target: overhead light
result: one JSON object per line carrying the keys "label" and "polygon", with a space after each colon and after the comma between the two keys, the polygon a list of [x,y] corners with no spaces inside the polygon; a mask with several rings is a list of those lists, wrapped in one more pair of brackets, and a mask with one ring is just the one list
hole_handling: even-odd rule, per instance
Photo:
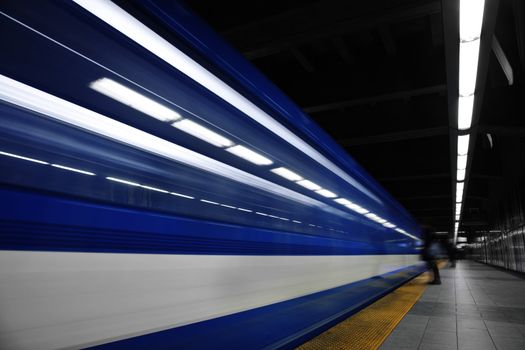
{"label": "overhead light", "polygon": [[189,199],[194,199],[194,197],[178,193],[174,192],[170,192],[170,194],[175,196],[184,198]]}
{"label": "overhead light", "polygon": [[458,155],[464,155],[468,154],[469,145],[470,135],[468,134],[466,135],[459,135],[458,138],[457,151]]}
{"label": "overhead light", "polygon": [[478,62],[479,54],[480,40],[473,40],[475,41],[460,42],[459,53],[459,96],[468,96],[475,93]]}
{"label": "overhead light", "polygon": [[467,159],[468,155],[460,155],[458,156],[457,157],[457,169],[466,169],[467,161]]}
{"label": "overhead light", "polygon": [[456,202],[458,203],[462,202],[463,194],[463,192],[457,192],[456,195]]}
{"label": "overhead light", "polygon": [[224,204],[220,204],[220,206],[225,207],[231,209],[237,209],[237,207],[229,205]]}
{"label": "overhead light", "polygon": [[464,181],[465,179],[465,177],[466,169],[458,169],[457,172],[457,181]]}
{"label": "overhead light", "polygon": [[460,96],[458,100],[458,129],[463,130],[470,129],[472,122],[473,111],[474,95],[468,96]]}
{"label": "overhead light", "polygon": [[225,149],[229,152],[253,163],[257,165],[270,165],[274,163],[271,160],[255,152],[241,145],[238,145]]}
{"label": "overhead light", "polygon": [[116,182],[121,183],[132,186],[136,186],[140,187],[141,185],[137,183],[130,181],[117,178],[111,177],[106,177],[106,179],[112,181]]}
{"label": "overhead light", "polygon": [[308,180],[303,180],[296,182],[296,183],[310,190],[314,190],[315,191],[321,189],[321,186],[318,185]]}
{"label": "overhead light", "polygon": [[10,157],[28,161],[36,163],[46,165],[50,163],[43,161],[32,158],[27,157],[19,155],[6,152],[0,151],[0,154]]}
{"label": "overhead light", "polygon": [[61,165],[57,164],[51,164],[52,167],[55,167],[61,169],[86,175],[95,176],[95,174],[91,172],[74,168]]}
{"label": "overhead light", "polygon": [[175,121],[181,118],[180,114],[162,104],[131,89],[109,78],[101,78],[89,84],[91,88],[109,97],[152,117],[165,122]]}
{"label": "overhead light", "polygon": [[73,0],[80,6],[141,46],[222,99],[276,135],[343,179],[348,183],[377,202],[383,203],[377,196],[353,178],[309,144],[277,121],[252,102],[174,46],[134,17],[115,4],[109,1]]}
{"label": "overhead light", "polygon": [[297,220],[292,220],[292,222],[299,224],[303,223],[302,222]]}
{"label": "overhead light", "polygon": [[219,205],[219,203],[212,201],[204,199],[200,199],[200,201],[205,203],[215,205]]}
{"label": "overhead light", "polygon": [[483,19],[484,10],[484,6],[485,0],[460,0],[460,30],[460,39],[464,41],[468,41],[480,38]]}
{"label": "overhead light", "polygon": [[184,119],[171,124],[176,128],[183,131],[204,141],[214,145],[218,147],[228,147],[233,145],[233,142],[219,134],[191,120],[187,119]]}
{"label": "overhead light", "polygon": [[366,214],[370,212],[366,209],[356,204],[349,204],[345,206],[352,210],[360,214]]}
{"label": "overhead light", "polygon": [[458,221],[460,220],[460,215],[455,215],[455,220]]}
{"label": "overhead light", "polygon": [[387,222],[388,221],[379,217],[376,221],[379,223],[383,224]]}
{"label": "overhead light", "polygon": [[456,213],[461,213],[461,211],[462,203],[456,203]]}
{"label": "overhead light", "polygon": [[353,204],[354,203],[344,198],[338,198],[333,200],[338,203],[346,206],[349,205]]}
{"label": "overhead light", "polygon": [[387,222],[382,225],[388,228],[394,228],[397,226],[391,223]]}
{"label": "overhead light", "polygon": [[169,193],[169,191],[168,191],[154,187],[150,186],[143,185],[139,186],[145,189],[154,191],[164,193]]}
{"label": "overhead light", "polygon": [[456,192],[458,192],[462,193],[464,190],[464,182],[457,182],[456,185]]}
{"label": "overhead light", "polygon": [[292,171],[288,169],[283,167],[281,167],[277,168],[271,169],[272,172],[287,179],[291,181],[298,181],[303,179],[301,176]]}
{"label": "overhead light", "polygon": [[328,190],[324,189],[322,189],[315,191],[315,192],[323,196],[323,197],[330,198],[334,198],[338,196],[334,193]]}
{"label": "overhead light", "polygon": [[261,212],[256,212],[255,214],[263,216],[268,216],[268,214]]}

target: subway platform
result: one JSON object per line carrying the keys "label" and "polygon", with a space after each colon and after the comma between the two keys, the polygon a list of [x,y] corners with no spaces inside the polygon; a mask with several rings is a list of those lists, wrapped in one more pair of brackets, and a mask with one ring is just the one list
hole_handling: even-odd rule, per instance
{"label": "subway platform", "polygon": [[[479,263],[468,261],[459,261],[455,268],[446,267],[440,270],[442,285],[426,285],[429,276],[423,275],[404,286],[309,342],[305,343],[300,349],[377,349],[386,350],[397,349],[482,350],[487,349],[510,350],[525,349],[525,278],[519,275]],[[388,317],[396,321],[395,313],[400,321],[391,327],[388,323],[368,322],[376,315],[395,315]]]}

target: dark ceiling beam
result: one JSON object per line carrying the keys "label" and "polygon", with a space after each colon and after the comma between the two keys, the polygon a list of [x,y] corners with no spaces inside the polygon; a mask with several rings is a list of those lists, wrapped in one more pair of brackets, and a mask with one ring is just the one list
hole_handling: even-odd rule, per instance
{"label": "dark ceiling beam", "polygon": [[400,91],[369,97],[355,99],[351,99],[330,103],[307,107],[303,109],[306,113],[314,113],[340,109],[354,106],[388,101],[402,99],[408,99],[417,96],[437,94],[446,92],[446,85],[442,84],[440,85],[431,86],[423,88]]}
{"label": "dark ceiling beam", "polygon": [[[356,11],[350,11],[346,8],[340,8],[348,5],[349,2],[335,2],[328,4],[324,0],[297,10],[274,16],[229,30],[223,34],[228,41],[237,44],[238,49],[249,59],[254,59],[272,55],[310,42],[328,37],[337,36],[371,28],[375,28],[381,25],[401,22],[441,12],[441,5],[439,1],[420,1],[392,8],[386,1],[386,8],[377,11],[377,2],[354,2],[352,6],[356,7]],[[251,40],[246,42],[245,38],[269,38],[264,42],[255,43]],[[291,28],[293,32],[286,34],[287,27]],[[295,26],[288,25],[294,22]],[[359,18],[357,14],[362,14]]]}
{"label": "dark ceiling beam", "polygon": [[[450,179],[450,173],[437,173],[435,174],[410,175],[408,175],[393,177],[378,178],[377,181],[382,183],[393,182],[397,182],[416,181],[420,180],[425,181],[433,179]],[[502,176],[474,173],[471,174],[471,179],[491,181],[500,181],[504,178],[500,177]]]}
{"label": "dark ceiling beam", "polygon": [[439,46],[443,44],[443,40],[442,27],[441,18],[440,14],[431,14],[433,15],[429,16],[430,20],[430,24],[432,39],[432,43],[434,47],[435,47]]}
{"label": "dark ceiling beam", "polygon": [[476,220],[465,221],[465,219],[462,223],[462,226],[487,226],[489,225],[488,221],[479,220],[475,221]]}
{"label": "dark ceiling beam", "polygon": [[411,175],[393,177],[383,178],[378,178],[377,181],[382,183],[387,182],[402,182],[406,181],[425,180],[425,181],[431,179],[448,179],[451,175],[447,173],[438,173],[436,174]]}
{"label": "dark ceiling beam", "polygon": [[495,34],[492,39],[492,50],[494,53],[507,79],[509,86],[513,85],[514,79],[514,75],[512,67]]}
{"label": "dark ceiling beam", "polygon": [[525,70],[525,2],[522,0],[513,0],[513,7],[515,30],[518,50],[518,54],[522,73]]}
{"label": "dark ceiling beam", "polygon": [[489,133],[499,135],[506,136],[525,137],[525,128],[514,127],[494,126],[490,126],[480,125],[478,128],[478,133]]}
{"label": "dark ceiling beam", "polygon": [[430,208],[426,207],[422,207],[420,206],[416,208],[408,208],[408,209],[411,213],[424,212],[429,212],[450,211],[450,207],[432,207]]}
{"label": "dark ceiling beam", "polygon": [[[397,197],[396,199],[400,201],[416,200],[420,200],[439,199],[446,199],[450,198],[450,195],[448,194],[440,194],[438,195],[424,195],[405,197]],[[448,211],[451,208],[447,208]]]}
{"label": "dark ceiling beam", "polygon": [[341,36],[339,36],[332,38],[332,42],[338,54],[342,59],[345,63],[349,65],[354,63],[354,59],[348,48],[348,47]]}
{"label": "dark ceiling beam", "polygon": [[296,59],[303,69],[310,73],[314,72],[315,69],[313,65],[310,61],[299,49],[295,48],[291,48],[290,50],[295,59]]}
{"label": "dark ceiling beam", "polygon": [[383,24],[381,25],[380,25],[378,30],[381,40],[382,43],[385,49],[385,50],[389,56],[395,56],[397,52],[396,45],[389,28],[388,24]]}
{"label": "dark ceiling beam", "polygon": [[471,173],[471,179],[483,180],[492,181],[499,181],[503,180],[503,177],[501,176],[495,175],[481,174],[475,173]]}
{"label": "dark ceiling beam", "polygon": [[364,137],[360,137],[351,139],[340,139],[336,141],[343,147],[350,147],[354,146],[374,144],[385,143],[408,140],[414,139],[425,138],[448,135],[449,129],[448,127],[436,127],[434,128],[422,129],[398,132]]}

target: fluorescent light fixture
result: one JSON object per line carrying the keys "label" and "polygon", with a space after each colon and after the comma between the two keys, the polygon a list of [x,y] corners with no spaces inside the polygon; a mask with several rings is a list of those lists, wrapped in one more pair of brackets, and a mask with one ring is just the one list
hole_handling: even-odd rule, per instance
{"label": "fluorescent light fixture", "polygon": [[379,198],[314,148],[277,121],[252,102],[224,82],[149,28],[141,22],[110,1],[98,0],[74,0],[77,4],[132,40],[173,67],[189,77],[202,86],[227,102],[264,127],[343,179],[348,183],[377,202],[382,203]]}
{"label": "fluorescent light fixture", "polygon": [[260,212],[256,212],[255,214],[263,216],[268,216],[268,214]]}
{"label": "fluorescent light fixture", "polygon": [[194,197],[187,195],[182,194],[174,192],[170,192],[170,194],[175,196],[184,198],[189,199],[194,199]]}
{"label": "fluorescent light fixture", "polygon": [[473,113],[474,95],[468,96],[460,96],[458,100],[458,129],[463,130],[469,129],[471,126]]}
{"label": "fluorescent light fixture", "polygon": [[271,160],[255,152],[241,145],[236,145],[225,150],[235,155],[253,163],[257,165],[270,165],[274,163]]}
{"label": "fluorescent light fixture", "polygon": [[338,196],[334,193],[328,190],[324,189],[322,189],[315,191],[315,192],[323,196],[323,197],[330,198],[334,198]]}
{"label": "fluorescent light fixture", "polygon": [[183,131],[204,141],[214,145],[218,147],[228,147],[233,145],[233,142],[219,134],[191,120],[187,119],[184,119],[171,124],[176,128]]}
{"label": "fluorescent light fixture", "polygon": [[465,179],[465,177],[466,169],[458,169],[457,172],[457,181],[464,181]]}
{"label": "fluorescent light fixture", "polygon": [[366,209],[354,203],[353,204],[349,204],[345,206],[352,210],[360,214],[366,214],[370,212]]}
{"label": "fluorescent light fixture", "polygon": [[297,220],[292,220],[292,222],[299,224],[303,223],[302,222]]}
{"label": "fluorescent light fixture", "polygon": [[145,96],[109,78],[101,78],[89,84],[92,89],[143,113],[161,121],[168,122],[177,120],[181,118],[180,114],[148,97]]}
{"label": "fluorescent light fixture", "polygon": [[464,189],[464,184],[466,183],[462,182],[457,182],[456,187],[456,193],[463,193]]}
{"label": "fluorescent light fixture", "polygon": [[154,187],[143,185],[139,186],[145,189],[154,191],[164,193],[169,193],[169,191],[161,189]]}
{"label": "fluorescent light fixture", "polygon": [[462,203],[456,203],[456,213],[459,214],[461,213]]}
{"label": "fluorescent light fixture", "polygon": [[470,135],[466,134],[468,135],[460,135],[458,136],[457,151],[458,155],[464,155],[468,154],[469,145]]}
{"label": "fluorescent light fixture", "polygon": [[383,219],[379,217],[377,220],[377,222],[382,224],[387,223],[387,220]]}
{"label": "fluorescent light fixture", "polygon": [[229,205],[224,204],[220,204],[220,206],[232,209],[237,209],[237,207]]}
{"label": "fluorescent light fixture", "polygon": [[280,219],[281,218],[275,215],[268,214],[268,218],[269,217],[276,219]]}
{"label": "fluorescent light fixture", "polygon": [[277,168],[271,169],[271,173],[272,172],[291,181],[299,181],[304,179],[299,175],[286,168],[282,167]]}
{"label": "fluorescent light fixture", "polygon": [[483,19],[485,0],[460,0],[460,39],[464,41],[468,41],[480,38]]}
{"label": "fluorescent light fixture", "polygon": [[284,221],[290,221],[290,219],[284,217],[280,217],[278,218]]}
{"label": "fluorescent light fixture", "polygon": [[46,165],[50,163],[43,161],[32,158],[22,156],[6,152],[0,151],[0,154],[10,157],[28,161],[36,163]]}
{"label": "fluorescent light fixture", "polygon": [[458,221],[460,220],[460,215],[455,215],[455,220]]}
{"label": "fluorescent light fixture", "polygon": [[365,214],[365,216],[371,219],[373,218],[377,218],[378,216],[375,214],[370,212],[370,213]]}
{"label": "fluorescent light fixture", "polygon": [[313,224],[308,224],[308,226],[315,227],[317,226]]}
{"label": "fluorescent light fixture", "polygon": [[467,163],[467,159],[468,155],[460,155],[458,156],[457,157],[457,169],[466,169]]}
{"label": "fluorescent light fixture", "polygon": [[133,186],[135,186],[140,187],[141,185],[137,183],[130,181],[117,178],[111,177],[106,177],[106,179],[112,181],[128,185]]}
{"label": "fluorescent light fixture", "polygon": [[344,198],[338,198],[333,200],[338,203],[346,206],[349,205],[353,204],[354,203]]}
{"label": "fluorescent light fixture", "polygon": [[52,167],[55,167],[61,169],[86,175],[95,176],[95,174],[91,172],[74,168],[61,165],[57,164],[51,164]]}
{"label": "fluorescent light fixture", "polygon": [[387,222],[382,225],[388,228],[394,228],[397,226],[391,223]]}
{"label": "fluorescent light fixture", "polygon": [[215,205],[219,205],[219,203],[212,201],[204,199],[200,199],[200,201],[205,203]]}
{"label": "fluorescent light fixture", "polygon": [[459,53],[459,96],[468,96],[475,93],[478,63],[480,39],[472,41],[464,42],[460,42]]}
{"label": "fluorescent light fixture", "polygon": [[463,192],[456,192],[456,203],[461,203],[463,198]]}
{"label": "fluorescent light fixture", "polygon": [[236,209],[244,212],[249,212],[249,213],[253,212],[252,210],[239,207]]}
{"label": "fluorescent light fixture", "polygon": [[303,180],[296,182],[296,183],[310,190],[316,191],[321,189],[321,186],[318,185],[308,180]]}

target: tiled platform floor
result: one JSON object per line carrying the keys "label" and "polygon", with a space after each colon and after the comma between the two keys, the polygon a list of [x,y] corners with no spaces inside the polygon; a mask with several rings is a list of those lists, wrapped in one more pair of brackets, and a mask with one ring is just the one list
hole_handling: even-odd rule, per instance
{"label": "tiled platform floor", "polygon": [[499,349],[497,350],[525,350],[525,279],[480,263],[468,261],[459,261],[455,268],[446,268],[441,270],[442,285],[429,285],[425,292],[381,346],[381,350],[402,349],[433,349],[446,350],[450,349],[469,350]]}

